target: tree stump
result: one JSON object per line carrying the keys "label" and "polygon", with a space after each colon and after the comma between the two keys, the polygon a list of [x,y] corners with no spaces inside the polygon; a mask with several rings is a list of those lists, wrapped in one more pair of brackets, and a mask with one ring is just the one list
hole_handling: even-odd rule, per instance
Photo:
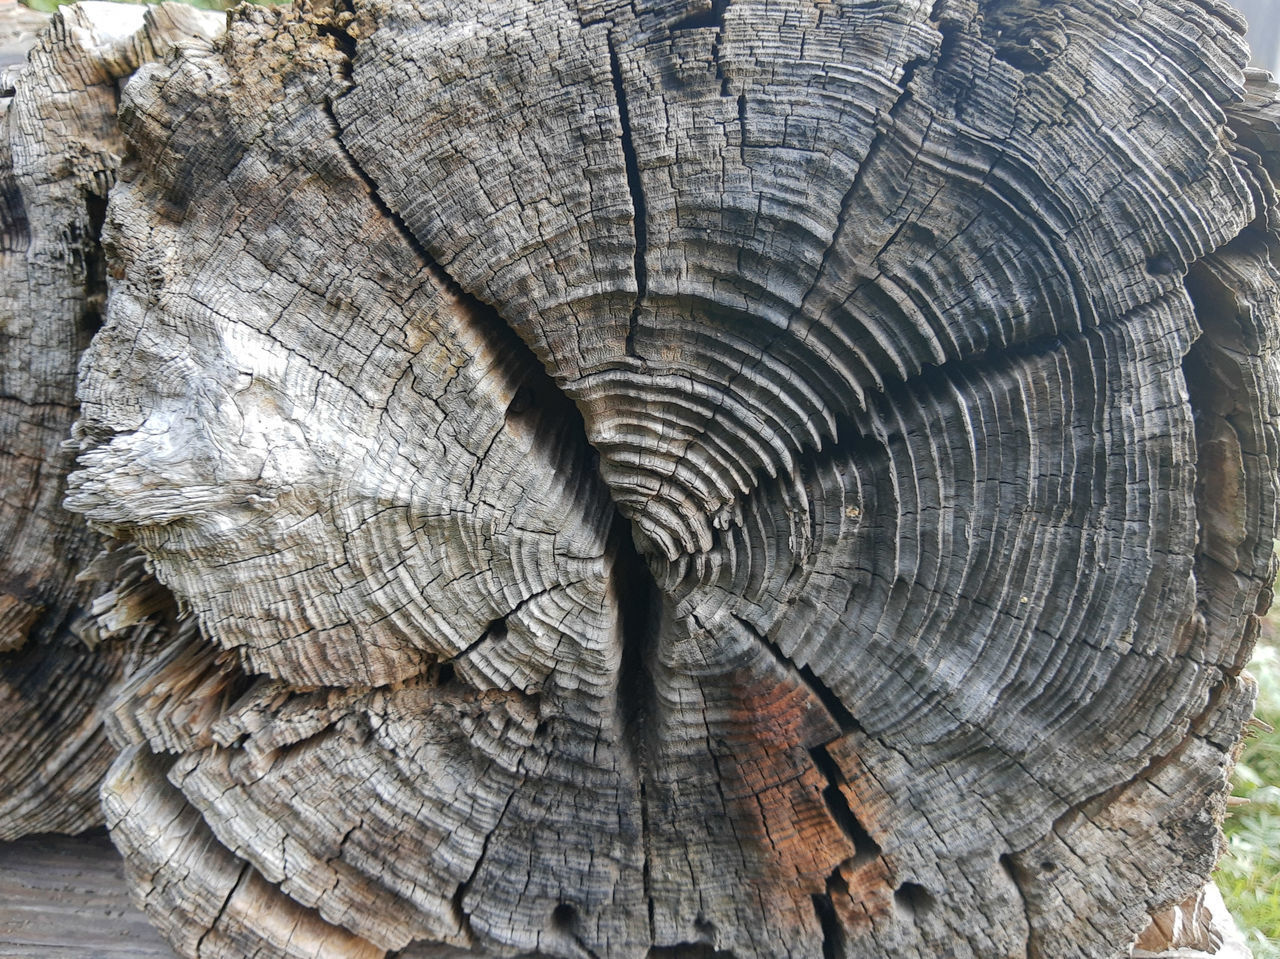
{"label": "tree stump", "polygon": [[[1227,771],[1254,693],[1242,671],[1269,596],[1277,524],[1280,106],[1266,75],[1244,73],[1243,21],[1218,1],[699,0],[355,0],[282,9],[238,8],[224,36],[183,41],[118,73],[121,160],[102,180],[110,198],[83,246],[103,264],[104,320],[81,360],[66,507],[127,546],[99,562],[117,587],[90,608],[146,633],[108,692],[52,699],[101,702],[119,754],[102,787],[106,817],[140,903],[185,957],[299,956],[820,957],[1096,957],[1118,955],[1155,913],[1199,888],[1218,857]],[[32,309],[68,337],[68,302],[26,279]],[[23,182],[17,147],[39,138],[8,111],[9,182]],[[15,96],[61,93],[51,69],[33,66]],[[22,225],[6,227],[5,264],[21,256]],[[6,185],[7,225],[32,205]],[[94,159],[71,149],[56,154],[73,173]],[[70,51],[69,17],[46,42]],[[114,103],[92,120],[112,136]],[[52,349],[31,335],[24,357]]]}

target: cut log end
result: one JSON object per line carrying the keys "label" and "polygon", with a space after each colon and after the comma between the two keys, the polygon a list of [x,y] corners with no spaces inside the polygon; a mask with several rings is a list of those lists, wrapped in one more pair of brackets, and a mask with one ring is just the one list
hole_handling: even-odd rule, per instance
{"label": "cut log end", "polygon": [[[1218,854],[1226,775],[1254,690],[1241,673],[1271,581],[1277,519],[1280,105],[1263,77],[1244,74],[1239,20],[1213,4],[1000,3],[530,2],[356,0],[234,12],[222,39],[76,52],[97,70],[133,51],[103,121],[126,159],[105,208],[82,205],[103,259],[70,279],[103,287],[102,324],[83,355],[67,504],[99,533],[128,539],[182,605],[167,606],[128,553],[116,556],[96,621],[147,637],[114,682],[106,725],[120,753],[103,789],[107,819],[146,911],[183,955],[677,957],[1109,957],[1157,912],[1201,887]],[[18,160],[28,140],[6,113],[12,183],[41,184]],[[16,592],[0,622],[37,622]]]}

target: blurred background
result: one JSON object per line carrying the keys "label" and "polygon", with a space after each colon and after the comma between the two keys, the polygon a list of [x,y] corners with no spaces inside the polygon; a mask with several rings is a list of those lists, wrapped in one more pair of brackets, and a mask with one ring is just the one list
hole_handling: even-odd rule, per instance
{"label": "blurred background", "polygon": [[1280,74],[1280,0],[1234,0],[1234,5],[1244,13],[1249,22],[1249,41],[1253,51],[1253,64],[1267,69]]}

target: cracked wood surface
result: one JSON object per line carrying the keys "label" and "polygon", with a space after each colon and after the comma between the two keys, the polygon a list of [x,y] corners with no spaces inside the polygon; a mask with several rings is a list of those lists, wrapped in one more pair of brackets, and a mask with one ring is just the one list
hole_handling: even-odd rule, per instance
{"label": "cracked wood surface", "polygon": [[[41,831],[78,831],[102,823],[97,791],[114,753],[102,729],[104,697],[154,633],[154,625],[135,625],[124,611],[129,599],[121,593],[121,611],[109,624],[96,621],[92,606],[103,589],[91,567],[105,541],[61,506],[75,452],[63,445],[77,413],[74,394],[77,362],[99,323],[107,290],[99,235],[107,196],[127,147],[115,121],[119,83],[145,61],[163,57],[177,39],[216,30],[209,15],[178,5],[124,11],[112,4],[90,3],[62,12],[37,43],[29,30],[35,14],[12,4],[0,9],[5,72],[0,73],[0,408],[0,686],[0,840]],[[25,69],[16,49],[33,44]],[[121,556],[104,564],[115,569]]]}
{"label": "cracked wood surface", "polygon": [[[1223,4],[877,0],[864,2],[355,0],[233,12],[225,36],[192,39],[118,69],[94,120],[116,141],[109,166],[62,145],[69,178],[108,168],[109,202],[87,229],[58,226],[96,266],[58,274],[75,289],[32,312],[63,336],[105,289],[104,321],[80,363],[68,507],[129,544],[96,560],[96,622],[137,628],[128,667],[76,702],[102,713],[119,754],[104,784],[104,812],[138,902],[182,956],[1088,957],[1117,955],[1154,913],[1201,887],[1218,854],[1225,776],[1254,692],[1242,672],[1270,586],[1277,517],[1277,89],[1243,68],[1242,21]],[[14,104],[60,91],[45,66],[22,73]],[[64,347],[53,401],[75,416],[66,383],[84,341]],[[71,62],[101,62],[65,28],[46,42]],[[64,476],[56,446],[30,459]],[[6,191],[7,223],[33,205]],[[70,573],[93,555],[58,555]]]}

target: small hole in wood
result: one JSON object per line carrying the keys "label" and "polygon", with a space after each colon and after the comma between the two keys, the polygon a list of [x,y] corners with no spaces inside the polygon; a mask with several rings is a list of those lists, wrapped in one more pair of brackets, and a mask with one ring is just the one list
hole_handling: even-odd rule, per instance
{"label": "small hole in wood", "polygon": [[574,906],[568,903],[560,903],[552,911],[551,920],[554,928],[567,931],[572,929],[576,923],[578,915],[577,910]]}
{"label": "small hole in wood", "polygon": [[1057,867],[1057,863],[1050,860],[1045,860],[1040,863],[1040,868],[1043,872],[1048,873],[1056,871]]}
{"label": "small hole in wood", "polygon": [[924,914],[930,911],[937,902],[932,894],[922,886],[913,882],[904,882],[894,893],[895,903],[903,912],[912,915]]}
{"label": "small hole in wood", "polygon": [[447,686],[455,680],[455,670],[452,663],[446,662],[440,664],[437,671],[436,680],[436,687],[442,687]]}

